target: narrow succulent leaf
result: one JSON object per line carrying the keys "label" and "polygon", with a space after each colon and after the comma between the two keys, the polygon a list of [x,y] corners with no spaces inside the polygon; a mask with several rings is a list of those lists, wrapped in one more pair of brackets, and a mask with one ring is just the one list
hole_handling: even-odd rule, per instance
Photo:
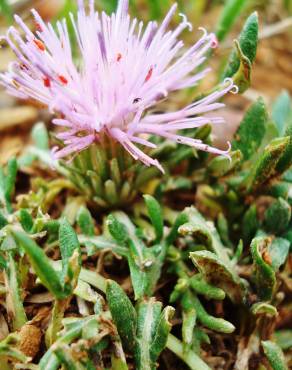
{"label": "narrow succulent leaf", "polygon": [[136,312],[131,302],[123,290],[116,282],[110,280],[107,282],[106,295],[110,311],[117,329],[122,341],[125,350],[132,352],[135,346],[135,339],[137,324],[137,317]]}
{"label": "narrow succulent leaf", "polygon": [[[152,361],[152,357],[150,353],[150,347],[152,344],[158,327],[161,314],[162,304],[158,302],[153,298],[148,299],[140,302],[137,307],[137,337],[135,351],[135,362],[137,370],[142,370],[147,369],[152,370],[154,367],[155,362],[154,362]],[[152,354],[156,362],[157,357],[155,357],[159,355],[158,347],[156,346]],[[157,345],[161,344],[158,341]]]}
{"label": "narrow succulent leaf", "polygon": [[208,171],[212,176],[217,177],[221,177],[225,175],[235,169],[237,165],[241,162],[243,156],[240,150],[237,150],[230,153],[231,160],[228,158],[221,156],[216,157],[211,160],[208,164]]}
{"label": "narrow succulent leaf", "polygon": [[204,326],[210,329],[221,333],[225,333],[229,334],[234,332],[235,328],[233,324],[221,318],[217,318],[208,314],[201,303],[199,299],[193,294],[189,291],[184,294],[182,300],[182,304],[185,309],[189,309],[194,308],[196,311],[198,321]]}
{"label": "narrow succulent leaf", "polygon": [[125,225],[121,222],[113,215],[109,215],[106,222],[107,226],[112,237],[119,243],[123,245],[127,242],[129,238],[129,234]]}
{"label": "narrow succulent leaf", "polygon": [[4,196],[7,210],[11,213],[12,211],[12,203],[11,205],[12,200],[12,196],[14,191],[17,173],[18,167],[17,162],[15,158],[11,158],[13,159],[10,159],[7,165],[6,171],[6,175],[4,179]]}
{"label": "narrow succulent leaf", "polygon": [[179,214],[175,220],[175,221],[167,237],[166,236],[166,241],[167,245],[169,245],[173,244],[179,234],[178,229],[179,231],[180,226],[188,222],[188,215],[183,212]]}
{"label": "narrow succulent leaf", "polygon": [[191,309],[183,311],[182,335],[183,342],[186,346],[189,350],[193,341],[194,329],[196,324],[197,314],[196,316],[196,311],[193,307]]}
{"label": "narrow succulent leaf", "polygon": [[231,270],[213,253],[208,251],[190,252],[190,256],[193,262],[199,271],[205,278],[210,284],[213,284],[226,292],[233,302],[238,303],[242,302],[245,294],[244,289],[241,282],[239,277]]}
{"label": "narrow succulent leaf", "polygon": [[287,127],[285,133],[285,137],[289,137],[289,143],[286,148],[284,152],[277,165],[276,170],[278,174],[282,174],[292,166],[292,116],[291,119],[287,125]]}
{"label": "narrow succulent leaf", "polygon": [[217,223],[217,227],[220,238],[224,244],[230,248],[234,247],[233,246],[229,236],[229,228],[228,221],[224,214],[222,213],[221,212],[218,216]]}
{"label": "narrow succulent leaf", "polygon": [[274,316],[274,317],[278,316],[278,312],[275,306],[272,306],[272,305],[265,302],[260,302],[253,305],[252,304],[251,311],[252,313],[257,316],[262,315]]}
{"label": "narrow succulent leaf", "polygon": [[[95,316],[90,316],[84,319],[80,319],[73,323],[66,331],[55,343],[55,346],[58,346],[60,344],[69,344],[80,337],[81,337],[83,328],[85,327],[88,322],[92,321],[97,321],[99,317]],[[51,346],[45,354],[41,359],[39,365],[40,370],[58,370],[60,366],[60,362],[54,353]]]}
{"label": "narrow succulent leaf", "polygon": [[76,360],[71,353],[69,345],[61,344],[55,347],[54,348],[54,352],[65,370],[86,370],[86,368],[77,361]]}
{"label": "narrow succulent leaf", "polygon": [[94,236],[94,222],[90,212],[87,208],[83,206],[80,209],[77,216],[77,221],[78,225],[81,230],[82,233],[87,236]]}
{"label": "narrow succulent leaf", "polygon": [[33,219],[31,215],[27,209],[21,209],[19,213],[19,219],[22,227],[24,231],[28,232],[28,233],[32,230],[33,226]]}
{"label": "narrow succulent leaf", "polygon": [[251,192],[256,190],[265,183],[272,177],[276,174],[276,167],[281,157],[282,157],[290,143],[290,138],[288,137],[274,139],[267,147],[266,147],[264,151],[251,169],[245,181],[246,181],[248,192]]}
{"label": "narrow succulent leaf", "polygon": [[8,226],[8,222],[6,218],[1,211],[0,209],[0,230],[6,226],[7,224]]}
{"label": "narrow succulent leaf", "polygon": [[[160,275],[160,270],[162,261],[162,257],[166,254],[161,252],[165,250],[165,244],[164,247],[158,245],[158,254],[157,252],[157,248],[147,248],[141,239],[136,235],[136,228],[127,215],[121,212],[115,212],[114,216],[120,225],[118,230],[116,227],[114,232],[120,231],[120,226],[123,225],[123,230],[127,232],[127,239],[127,245],[129,249],[128,258],[129,267],[136,300],[137,300],[145,296],[151,296],[156,283]],[[125,240],[124,235],[121,240]]]}
{"label": "narrow succulent leaf", "polygon": [[5,269],[7,268],[7,262],[3,255],[1,253],[0,255],[0,270],[1,272]]}
{"label": "narrow succulent leaf", "polygon": [[113,180],[110,179],[106,181],[104,187],[105,185],[105,196],[108,202],[113,205],[118,203],[119,198],[117,186]]}
{"label": "narrow succulent leaf", "polygon": [[230,260],[227,253],[226,249],[221,242],[217,231],[214,226],[211,222],[207,222],[199,212],[193,207],[189,207],[184,211],[188,218],[188,222],[185,224],[179,227],[179,233],[184,236],[191,235],[203,244],[209,250],[213,252],[227,265],[231,266]]}
{"label": "narrow succulent leaf", "polygon": [[4,251],[8,251],[17,250],[17,244],[14,239],[9,233],[3,240],[1,244],[1,250]]}
{"label": "narrow succulent leaf", "polygon": [[171,320],[173,316],[175,311],[173,307],[169,306],[167,306],[161,313],[159,321],[157,325],[156,332],[153,338],[150,348],[150,356],[153,363],[155,363],[157,360],[161,352],[165,349],[168,337],[172,327],[172,325],[170,321]]}
{"label": "narrow succulent leaf", "polygon": [[241,13],[243,9],[246,4],[246,0],[227,0],[225,3],[224,7],[219,19],[217,27],[216,26],[217,32],[216,30],[217,37],[220,42],[224,40],[230,31],[232,27]]}
{"label": "narrow succulent leaf", "polygon": [[59,234],[59,241],[61,254],[62,258],[63,272],[65,274],[67,274],[67,270],[69,263],[70,258],[72,257],[74,252],[77,251],[80,255],[80,245],[75,231],[66,219],[65,218],[60,221]]}
{"label": "narrow succulent leaf", "polygon": [[224,291],[224,290],[221,289],[213,285],[207,283],[206,279],[200,274],[196,274],[191,278],[189,280],[190,287],[198,294],[200,294],[204,295],[207,299],[224,300],[226,295]]}
{"label": "narrow succulent leaf", "polygon": [[274,271],[278,271],[281,266],[286,262],[288,255],[290,247],[290,243],[291,242],[286,239],[282,238],[275,238],[271,244],[268,249],[268,252],[272,262],[272,266],[274,270]]}
{"label": "narrow succulent leaf", "polygon": [[36,274],[41,281],[43,285],[47,287],[47,288],[56,298],[61,299],[65,298],[65,295],[63,291],[63,287],[60,278],[58,274],[51,265],[51,262],[42,249],[32,240],[22,232],[12,231],[13,236],[19,245],[23,248],[27,255]]}
{"label": "narrow succulent leaf", "polygon": [[270,257],[268,253],[268,248],[270,244],[270,239],[266,237],[257,237],[252,240],[251,246],[251,252],[254,264],[255,274],[255,281],[259,297],[264,300],[270,300],[274,292],[276,281],[275,273],[271,265]]}
{"label": "narrow succulent leaf", "polygon": [[[257,12],[253,12],[247,19],[241,32],[238,40],[240,48],[244,56],[247,57],[251,64],[254,62],[256,56],[258,41],[258,16]],[[237,52],[236,48],[233,48],[228,61],[226,69],[224,73],[223,78],[231,77],[235,75],[238,70],[240,66],[240,59]]]}
{"label": "narrow succulent leaf", "polygon": [[122,179],[122,175],[119,167],[118,160],[117,158],[113,158],[110,164],[110,166],[111,176],[117,187],[120,187]]}
{"label": "narrow succulent leaf", "polygon": [[292,120],[292,106],[291,99],[288,92],[287,91],[283,91],[278,97],[272,107],[272,118],[276,125],[280,136],[286,136],[285,133],[289,121]]}
{"label": "narrow succulent leaf", "polygon": [[152,224],[155,230],[156,236],[156,242],[158,242],[162,239],[163,235],[163,217],[161,208],[159,204],[155,198],[150,195],[144,195],[144,199],[146,204],[149,216]]}
{"label": "narrow succulent leaf", "polygon": [[38,149],[45,150],[49,151],[49,136],[48,131],[45,124],[42,122],[40,122],[35,125],[34,126],[32,132],[32,137],[35,145]]}
{"label": "narrow succulent leaf", "polygon": [[235,150],[240,150],[245,160],[251,158],[257,151],[264,137],[266,130],[266,125],[268,118],[267,108],[266,107],[263,100],[260,98],[252,105],[246,113],[235,135],[235,139],[232,143],[232,148]]}
{"label": "narrow succulent leaf", "polygon": [[13,330],[19,330],[27,321],[27,317],[25,312],[21,295],[22,295],[21,283],[18,269],[18,265],[14,258],[13,252],[8,252],[7,273],[7,279],[6,283],[7,295],[7,303],[6,301],[8,313],[12,322]]}
{"label": "narrow succulent leaf", "polygon": [[242,226],[243,237],[245,242],[249,242],[254,237],[259,226],[259,221],[257,215],[257,209],[255,204],[254,204],[250,206],[250,207],[245,213],[243,217]]}
{"label": "narrow succulent leaf", "polygon": [[68,307],[70,301],[70,297],[62,300],[57,299],[55,300],[51,314],[51,319],[48,327],[46,332],[45,339],[47,348],[50,348],[56,341],[57,340],[59,331],[62,329],[62,321],[64,317],[65,312]]}
{"label": "narrow succulent leaf", "polygon": [[288,367],[286,363],[284,355],[280,347],[275,343],[271,341],[261,341],[264,351],[264,352],[273,370],[288,370]]}
{"label": "narrow succulent leaf", "polygon": [[[284,231],[285,231],[289,224],[291,219],[291,208],[290,204],[283,199],[282,198],[278,198],[275,202],[272,203],[265,213],[265,217],[264,221],[265,227],[267,231],[272,232],[278,234]],[[277,222],[274,221],[277,220]]]}
{"label": "narrow succulent leaf", "polygon": [[87,247],[88,255],[91,253],[95,255],[96,251],[101,251],[106,249],[109,250],[118,255],[126,257],[128,256],[128,250],[125,246],[120,246],[120,244],[103,236],[98,236],[90,237],[82,235],[78,235],[78,238],[81,245],[85,245]]}
{"label": "narrow succulent leaf", "polygon": [[81,268],[80,274],[79,276],[81,280],[91,285],[96,288],[102,292],[106,293],[106,279],[94,271],[89,270],[87,269]]}
{"label": "narrow succulent leaf", "polygon": [[251,80],[251,70],[252,66],[250,61],[243,53],[237,40],[233,43],[235,43],[235,47],[237,51],[238,57],[240,61],[240,65],[238,71],[234,74],[233,79],[234,83],[235,83],[239,90],[239,93],[243,94],[250,86]]}

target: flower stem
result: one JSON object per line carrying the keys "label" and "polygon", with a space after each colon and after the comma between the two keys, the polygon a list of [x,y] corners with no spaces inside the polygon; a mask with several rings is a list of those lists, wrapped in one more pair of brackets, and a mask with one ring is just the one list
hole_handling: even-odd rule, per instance
{"label": "flower stem", "polygon": [[211,370],[209,366],[203,361],[202,361],[200,357],[192,351],[185,352],[181,341],[171,334],[169,334],[167,344],[167,348],[174,353],[183,361],[189,366],[191,370]]}

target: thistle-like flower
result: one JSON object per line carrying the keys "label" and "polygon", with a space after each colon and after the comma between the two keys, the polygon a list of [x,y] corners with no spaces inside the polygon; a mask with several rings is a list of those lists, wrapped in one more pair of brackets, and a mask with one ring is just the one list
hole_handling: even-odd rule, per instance
{"label": "thistle-like flower", "polygon": [[204,29],[202,38],[187,50],[183,51],[184,44],[179,39],[180,34],[187,28],[193,28],[182,13],[182,21],[176,29],[169,31],[168,26],[177,8],[175,3],[159,27],[153,20],[145,26],[128,15],[128,0],[119,0],[117,11],[111,15],[95,12],[94,1],[90,0],[88,13],[85,9],[84,1],[80,0],[77,18],[71,17],[80,53],[80,62],[74,63],[66,21],[58,22],[55,31],[52,25],[44,22],[36,11],[31,10],[38,28],[35,35],[17,15],[15,19],[25,35],[23,37],[15,27],[10,27],[5,39],[19,60],[11,64],[8,72],[0,75],[1,82],[11,94],[23,99],[32,98],[46,105],[58,117],[53,120],[54,125],[62,126],[66,130],[57,134],[57,138],[63,141],[65,147],[52,149],[56,158],[68,157],[80,152],[99,140],[105,134],[117,141],[136,159],[148,166],[153,165],[164,171],[160,163],[142,151],[140,146],[156,147],[149,139],[149,135],[155,135],[205,151],[228,156],[228,152],[213,148],[197,140],[178,134],[179,130],[196,128],[206,124],[224,123],[222,117],[209,116],[208,113],[224,106],[219,100],[228,92],[236,92],[237,88],[231,79],[226,80],[218,90],[178,111],[155,114],[148,112],[171,92],[194,86],[209,73],[209,68],[196,72],[199,66],[203,64],[210,49],[217,46],[215,34],[208,34]]}

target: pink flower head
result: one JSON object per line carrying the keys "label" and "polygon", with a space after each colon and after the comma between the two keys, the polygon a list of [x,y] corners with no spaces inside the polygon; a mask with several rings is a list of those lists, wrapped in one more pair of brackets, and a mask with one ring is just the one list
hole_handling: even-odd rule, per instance
{"label": "pink flower head", "polygon": [[173,30],[168,30],[169,24],[177,8],[177,4],[173,5],[160,26],[152,21],[145,25],[135,19],[131,20],[128,11],[128,0],[119,0],[117,11],[110,16],[103,12],[100,14],[94,10],[94,1],[90,0],[89,11],[85,11],[84,2],[80,0],[77,20],[71,13],[71,19],[75,32],[80,52],[80,62],[74,63],[66,21],[58,22],[55,30],[50,23],[46,24],[35,10],[31,10],[38,28],[35,35],[17,15],[15,19],[23,32],[24,36],[14,27],[10,27],[5,37],[6,41],[17,56],[18,61],[11,64],[8,72],[0,75],[1,82],[11,94],[23,99],[30,98],[40,101],[61,117],[53,120],[54,124],[66,128],[56,136],[65,143],[62,149],[54,148],[55,158],[62,158],[83,150],[99,138],[100,134],[105,133],[117,141],[136,159],[148,166],[153,165],[163,171],[160,163],[143,152],[138,146],[156,147],[148,139],[150,134],[158,136],[205,151],[228,156],[228,152],[213,148],[197,140],[177,134],[178,130],[195,128],[208,124],[224,123],[223,118],[207,114],[224,106],[219,100],[228,92],[236,92],[237,88],[231,79],[225,80],[220,89],[178,111],[155,114],[146,112],[171,92],[194,86],[209,72],[209,68],[196,72],[197,68],[203,64],[210,49],[218,46],[215,34],[208,34],[204,29],[202,38],[188,49],[183,51],[183,42],[177,38],[187,28],[191,30],[192,26],[182,13],[182,22]]}

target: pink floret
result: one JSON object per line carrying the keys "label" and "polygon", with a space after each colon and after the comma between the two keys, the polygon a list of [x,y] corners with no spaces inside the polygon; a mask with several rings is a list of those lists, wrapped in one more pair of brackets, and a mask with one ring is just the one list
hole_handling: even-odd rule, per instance
{"label": "pink floret", "polygon": [[214,34],[209,34],[204,30],[201,39],[185,51],[179,36],[186,29],[191,29],[191,25],[183,14],[181,23],[173,30],[167,30],[178,5],[173,5],[160,26],[155,22],[150,22],[146,25],[136,19],[131,19],[128,13],[128,0],[119,0],[117,12],[109,16],[104,11],[100,14],[94,10],[94,1],[89,1],[89,11],[86,12],[83,1],[79,1],[79,10],[76,20],[72,14],[71,19],[75,32],[80,54],[80,62],[74,63],[66,21],[58,22],[55,30],[50,23],[46,24],[35,10],[31,10],[38,28],[35,35],[31,31],[17,15],[15,19],[24,36],[14,27],[10,27],[5,37],[6,41],[17,56],[17,62],[11,63],[8,72],[0,75],[0,83],[6,87],[9,93],[23,99],[32,98],[48,106],[52,112],[63,118],[55,118],[52,123],[65,128],[64,132],[57,134],[58,139],[63,140],[64,148],[54,148],[54,157],[59,158],[67,157],[88,148],[102,132],[106,133],[121,144],[133,157],[148,166],[154,165],[163,172],[161,164],[142,151],[138,145],[156,147],[148,139],[150,135],[155,135],[211,153],[228,156],[230,148],[225,151],[210,147],[200,141],[177,134],[179,130],[192,129],[208,124],[224,123],[223,118],[207,114],[225,106],[219,100],[229,92],[237,92],[237,88],[231,79],[227,79],[218,90],[178,111],[156,114],[147,113],[171,92],[194,86],[208,74],[209,68],[197,70],[205,61],[210,49],[217,46],[217,40]]}

